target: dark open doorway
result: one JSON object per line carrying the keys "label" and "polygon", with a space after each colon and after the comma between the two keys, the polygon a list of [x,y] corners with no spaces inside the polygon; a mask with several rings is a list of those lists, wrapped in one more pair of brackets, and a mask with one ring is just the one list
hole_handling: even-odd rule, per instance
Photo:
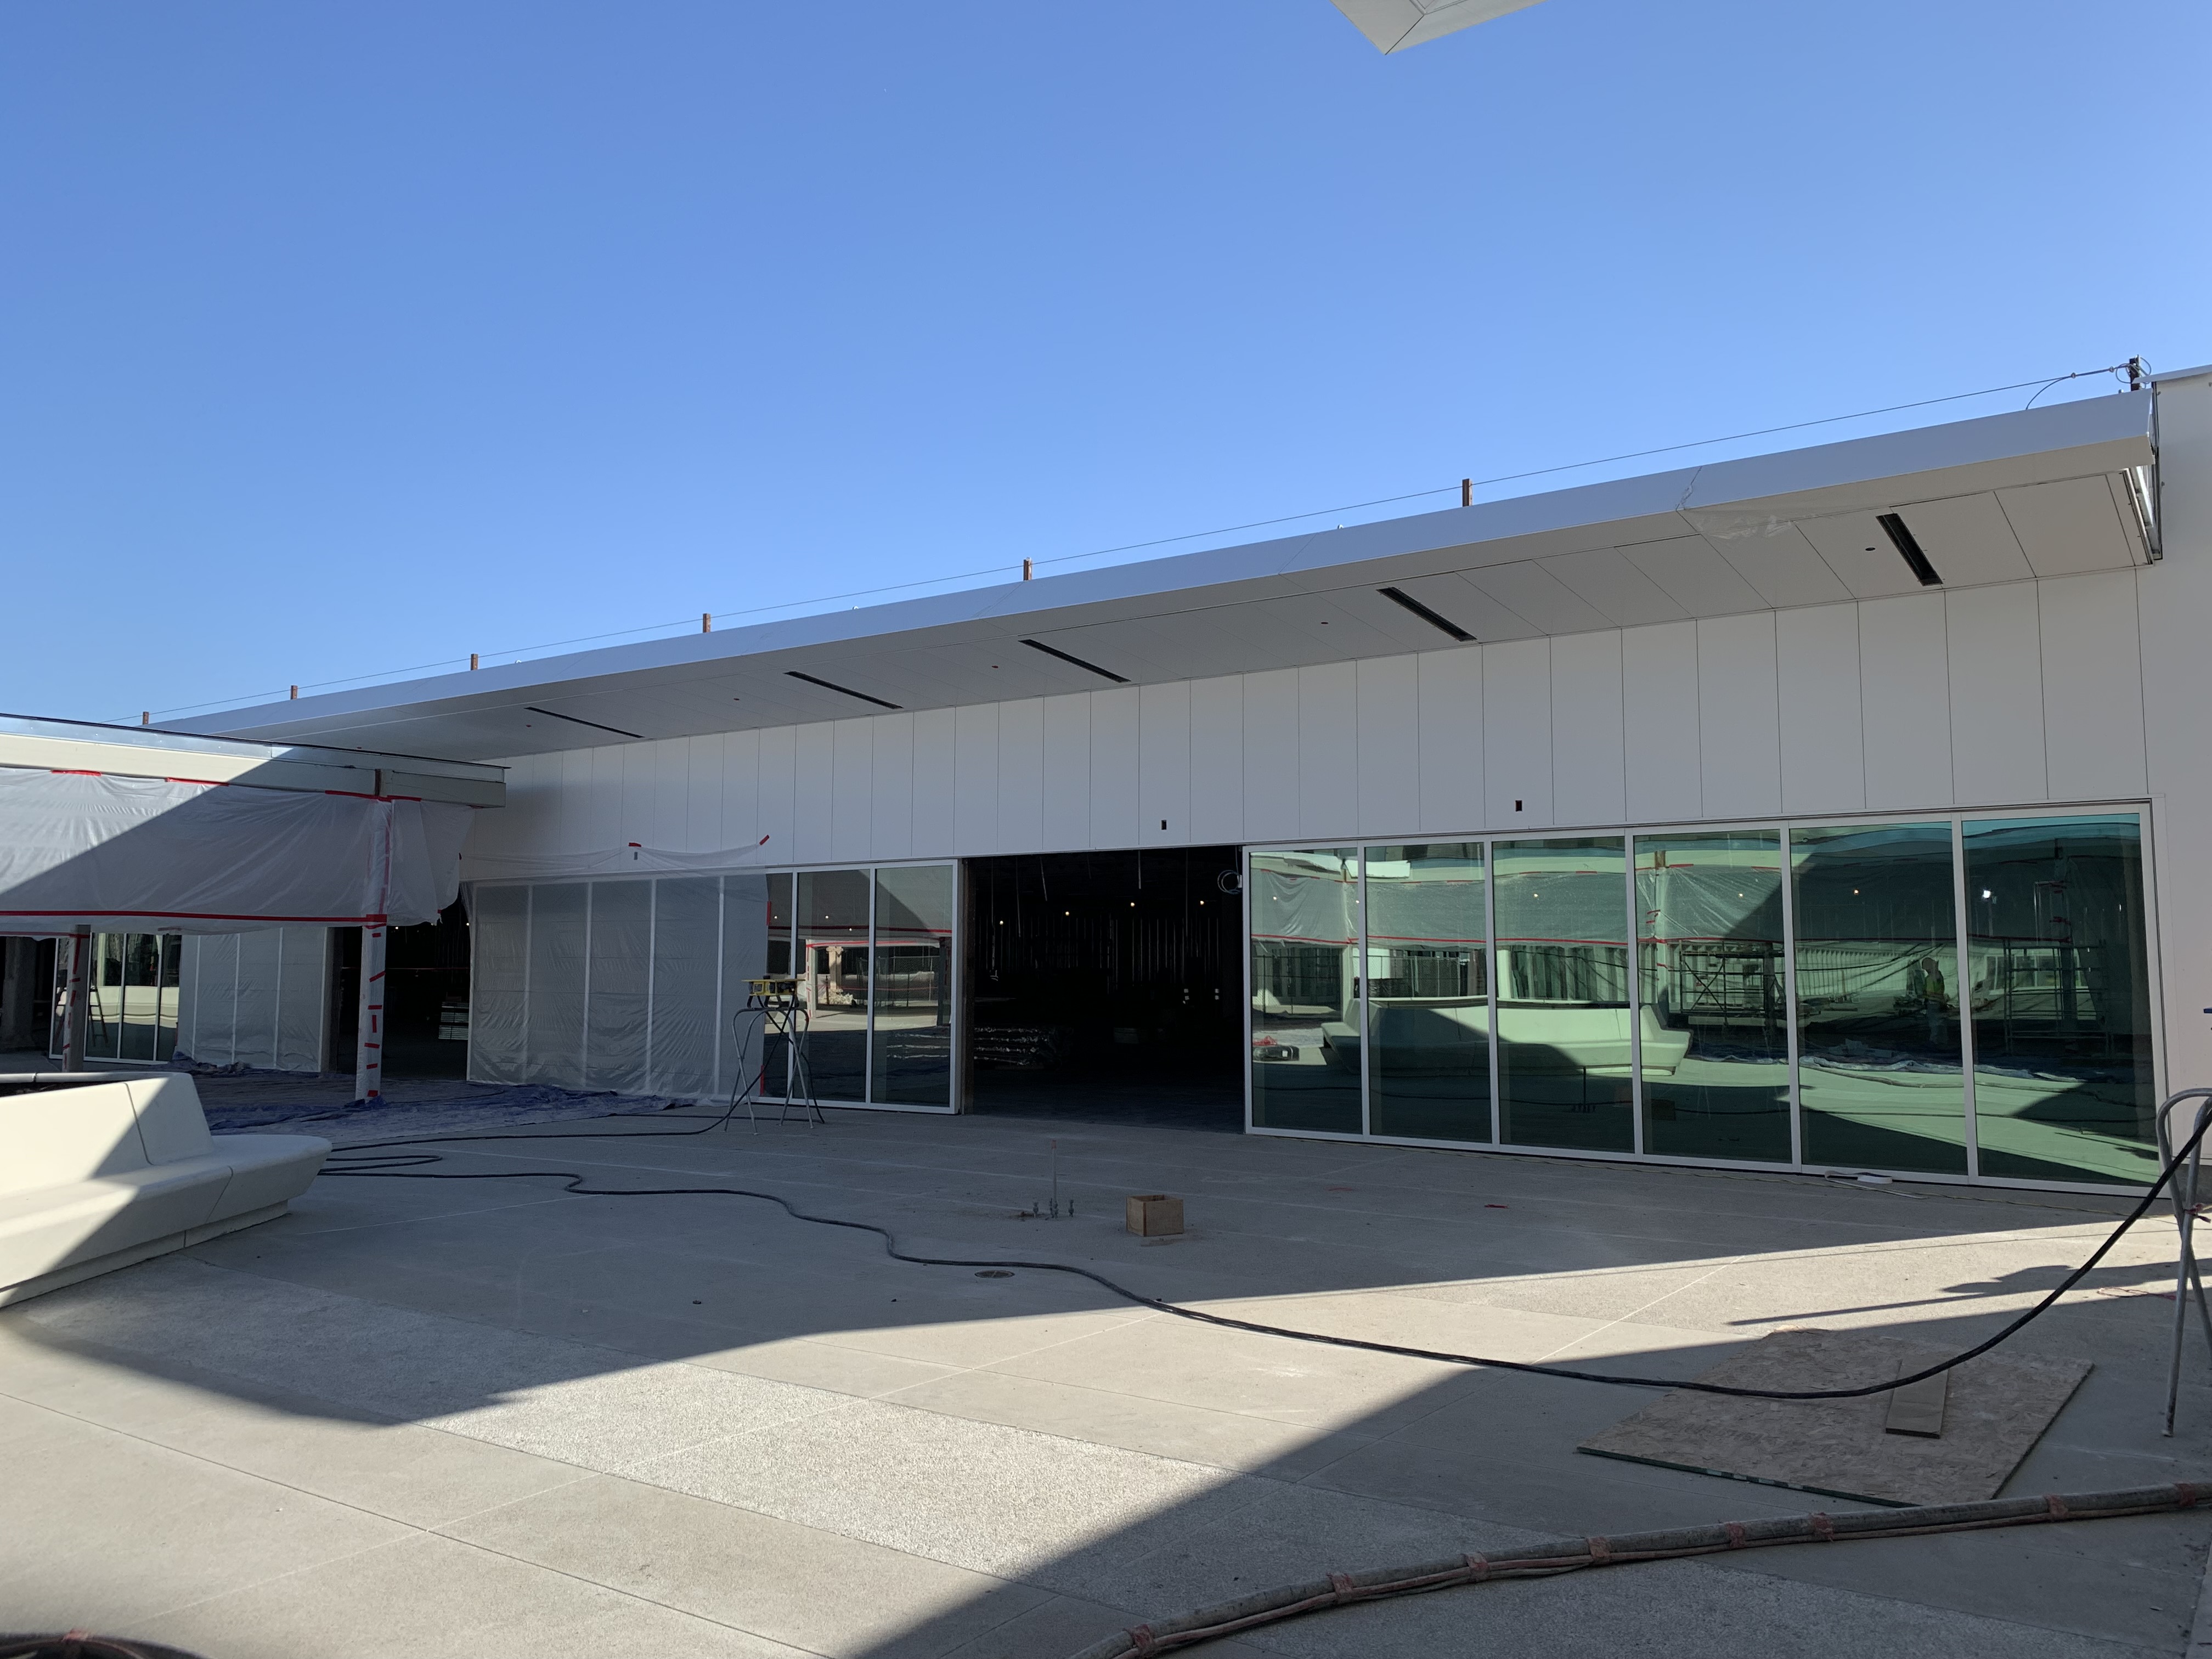
{"label": "dark open doorway", "polygon": [[1004,857],[969,861],[970,1109],[981,1112],[1242,1130],[1241,904],[1237,895],[1237,848],[1222,847]]}
{"label": "dark open doorway", "polygon": [[[387,933],[383,1071],[387,1079],[462,1079],[467,1075],[469,1046],[470,927],[465,906],[457,901],[431,923],[393,928]],[[357,1058],[361,936],[359,928],[332,929],[334,948],[328,1018],[331,1070],[350,1073]]]}

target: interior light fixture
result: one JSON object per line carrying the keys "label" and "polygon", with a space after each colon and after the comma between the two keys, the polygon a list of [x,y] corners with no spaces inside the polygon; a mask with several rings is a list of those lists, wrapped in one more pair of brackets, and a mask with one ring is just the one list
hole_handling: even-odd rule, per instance
{"label": "interior light fixture", "polygon": [[1899,514],[1893,512],[1879,514],[1876,520],[1922,586],[1942,586],[1942,580],[1912,533]]}
{"label": "interior light fixture", "polygon": [[1459,642],[1475,642],[1474,635],[1397,587],[1386,586],[1376,592]]}

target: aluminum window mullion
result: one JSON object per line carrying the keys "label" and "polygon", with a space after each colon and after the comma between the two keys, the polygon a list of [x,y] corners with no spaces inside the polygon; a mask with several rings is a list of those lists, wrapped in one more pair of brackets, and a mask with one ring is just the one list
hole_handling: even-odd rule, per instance
{"label": "aluminum window mullion", "polygon": [[1632,1154],[1640,1157],[1646,1153],[1641,1045],[1640,951],[1641,935],[1641,912],[1638,899],[1635,862],[1636,836],[1632,834],[1623,835],[1627,931],[1627,990],[1629,1011],[1632,1096]]}
{"label": "aluminum window mullion", "polygon": [[1780,830],[1781,888],[1784,929],[1784,966],[1788,1090],[1791,1143],[1791,1164],[1803,1167],[1804,1133],[1799,1074],[1799,1026],[1797,980],[1797,950],[1794,901],[1794,868],[1791,826],[1784,824]]}
{"label": "aluminum window mullion", "polygon": [[1973,1062],[1973,1043],[1965,859],[1962,817],[1954,817],[1951,821],[1954,877],[1956,988],[1959,1011],[1964,1139],[1968,1176],[1978,1180],[1980,1176],[1977,1103]]}
{"label": "aluminum window mullion", "polygon": [[1369,1036],[1370,980],[1371,965],[1369,954],[1366,895],[1368,848],[1360,845],[1354,849],[1359,866],[1355,890],[1356,925],[1356,960],[1353,982],[1360,1046],[1361,1136],[1371,1135],[1371,1049]]}
{"label": "aluminum window mullion", "polygon": [[1484,864],[1485,933],[1485,975],[1488,994],[1489,1037],[1488,1054],[1490,1090],[1491,1145],[1502,1145],[1503,1109],[1501,1095],[1502,1071],[1499,1012],[1500,995],[1495,909],[1495,840],[1482,841]]}
{"label": "aluminum window mullion", "polygon": [[867,944],[864,961],[866,969],[868,1004],[865,1029],[864,1054],[863,1102],[874,1104],[875,1073],[873,1062],[876,1036],[878,951],[876,922],[878,890],[878,871],[872,866],[866,867],[869,889]]}

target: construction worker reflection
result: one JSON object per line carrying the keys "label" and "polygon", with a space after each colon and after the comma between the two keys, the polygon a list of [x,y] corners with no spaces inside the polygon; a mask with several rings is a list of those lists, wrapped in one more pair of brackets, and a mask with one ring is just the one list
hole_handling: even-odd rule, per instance
{"label": "construction worker reflection", "polygon": [[1948,989],[1946,981],[1936,958],[1924,956],[1909,970],[1906,980],[1906,1001],[1918,1003],[1925,1020],[1927,1042],[1932,1047],[1942,1046],[1945,1036],[1944,1024]]}

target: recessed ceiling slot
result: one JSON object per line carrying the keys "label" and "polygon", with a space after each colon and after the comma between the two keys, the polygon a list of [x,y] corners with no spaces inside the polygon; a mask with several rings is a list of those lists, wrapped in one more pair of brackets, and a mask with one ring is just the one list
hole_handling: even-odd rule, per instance
{"label": "recessed ceiling slot", "polygon": [[1474,642],[1475,636],[1397,587],[1385,586],[1376,590],[1383,596],[1460,642]]}
{"label": "recessed ceiling slot", "polygon": [[798,671],[786,671],[787,677],[797,678],[811,684],[863,701],[885,709],[898,710],[902,706],[860,691]]}
{"label": "recessed ceiling slot", "polygon": [[1115,684],[1129,684],[1127,678],[1039,641],[1024,637],[1020,643],[1101,677]]}
{"label": "recessed ceiling slot", "polygon": [[546,708],[526,705],[526,711],[530,712],[635,739],[643,740],[642,735]]}
{"label": "recessed ceiling slot", "polygon": [[1900,515],[1893,512],[1878,515],[1877,521],[1920,583],[1924,586],[1942,586],[1942,580]]}

